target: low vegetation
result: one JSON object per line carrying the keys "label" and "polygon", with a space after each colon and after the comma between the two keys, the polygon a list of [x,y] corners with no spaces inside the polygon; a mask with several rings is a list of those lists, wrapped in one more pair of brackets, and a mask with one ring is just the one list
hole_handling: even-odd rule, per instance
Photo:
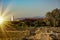
{"label": "low vegetation", "polygon": [[18,29],[22,27],[24,28],[25,27],[42,27],[46,26],[55,27],[60,27],[60,9],[57,8],[51,11],[52,12],[47,12],[44,18],[31,19],[27,18],[23,19],[24,20],[14,21],[9,21],[5,24],[11,25],[10,26],[18,28]]}
{"label": "low vegetation", "polygon": [[[13,40],[58,40],[58,39],[60,40],[59,38],[60,38],[60,34],[58,34],[58,33],[60,33],[60,9],[57,9],[57,8],[51,11],[51,12],[47,12],[46,15],[44,18],[38,18],[38,19],[30,19],[29,18],[28,19],[26,18],[24,20],[19,20],[19,21],[5,21],[3,24],[4,25],[7,31],[6,34],[7,34],[7,40],[9,38]],[[3,36],[0,34],[0,39]],[[51,32],[53,33],[51,34]],[[48,33],[47,35],[46,33]],[[5,40],[4,38],[3,40]],[[45,33],[45,34],[44,34]],[[50,34],[49,33],[50,33]],[[56,33],[57,33],[57,34]],[[55,34],[55,35],[54,34]]]}

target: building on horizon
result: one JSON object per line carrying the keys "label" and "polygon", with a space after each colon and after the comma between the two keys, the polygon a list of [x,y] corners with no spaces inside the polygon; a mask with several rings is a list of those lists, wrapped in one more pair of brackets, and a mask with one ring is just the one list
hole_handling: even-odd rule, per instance
{"label": "building on horizon", "polygon": [[14,16],[11,16],[10,21],[14,21]]}

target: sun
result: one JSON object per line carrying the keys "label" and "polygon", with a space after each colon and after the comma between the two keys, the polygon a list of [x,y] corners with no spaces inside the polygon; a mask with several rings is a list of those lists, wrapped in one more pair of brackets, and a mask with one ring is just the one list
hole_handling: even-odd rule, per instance
{"label": "sun", "polygon": [[1,15],[0,17],[0,24],[2,24],[4,20],[4,19]]}

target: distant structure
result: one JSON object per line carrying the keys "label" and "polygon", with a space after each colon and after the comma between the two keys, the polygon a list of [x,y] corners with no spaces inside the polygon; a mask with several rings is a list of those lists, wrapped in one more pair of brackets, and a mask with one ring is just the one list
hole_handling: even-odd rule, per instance
{"label": "distant structure", "polygon": [[9,20],[14,21],[14,16],[11,16],[11,19]]}

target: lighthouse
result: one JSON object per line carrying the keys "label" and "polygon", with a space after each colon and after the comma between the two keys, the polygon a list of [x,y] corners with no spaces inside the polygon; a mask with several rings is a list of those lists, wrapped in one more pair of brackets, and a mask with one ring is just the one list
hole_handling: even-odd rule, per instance
{"label": "lighthouse", "polygon": [[14,16],[11,16],[11,21],[14,21]]}

